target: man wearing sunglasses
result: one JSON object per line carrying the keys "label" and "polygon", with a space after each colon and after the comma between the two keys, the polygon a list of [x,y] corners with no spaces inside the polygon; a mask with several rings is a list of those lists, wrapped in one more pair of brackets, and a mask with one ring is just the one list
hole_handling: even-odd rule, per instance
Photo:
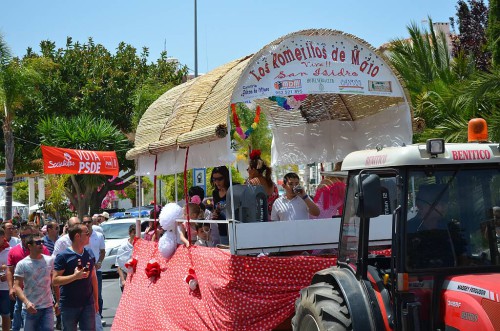
{"label": "man wearing sunglasses", "polygon": [[96,315],[99,311],[98,296],[98,287],[97,278],[95,270],[95,258],[91,250],[85,247],[89,242],[89,238],[90,234],[88,228],[82,224],[77,224],[69,228],[68,235],[72,243],[71,246],[56,256],[54,264],[54,269],[53,284],[61,286],[60,302],[63,330],[76,331],[78,326],[83,330],[95,331],[96,327],[95,323]]}
{"label": "man wearing sunglasses", "polygon": [[[24,331],[37,330],[54,330],[53,315],[53,308],[52,291],[51,287],[52,281],[51,275],[54,267],[54,260],[51,256],[43,255],[43,239],[37,234],[35,235],[28,235],[25,240],[26,245],[29,251],[29,255],[20,261],[16,266],[14,274],[14,289],[18,298],[23,304],[22,314],[24,322]],[[58,287],[54,287],[57,303],[59,295]]]}
{"label": "man wearing sunglasses", "polygon": [[[34,234],[39,231],[26,224],[21,227],[20,232],[21,242],[12,248],[10,250],[8,254],[7,269],[7,279],[9,286],[9,293],[11,300],[15,300],[16,302],[14,310],[14,316],[12,324],[12,331],[19,331],[23,326],[23,321],[21,313],[22,309],[22,302],[18,297],[16,300],[16,294],[14,288],[14,272],[16,267],[19,262],[30,254],[27,244],[27,240],[29,236]],[[46,247],[42,245],[42,254],[49,256],[50,254]]]}

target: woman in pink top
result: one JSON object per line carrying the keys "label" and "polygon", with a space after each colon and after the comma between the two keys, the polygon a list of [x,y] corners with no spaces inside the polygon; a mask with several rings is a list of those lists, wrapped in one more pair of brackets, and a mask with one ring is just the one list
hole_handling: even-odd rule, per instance
{"label": "woman in pink top", "polygon": [[[331,218],[335,216],[341,216],[343,211],[344,202],[346,185],[341,177],[333,176],[325,176],[321,183],[319,184],[314,197],[314,201],[320,208],[320,215],[311,218],[321,219],[326,218]],[[341,162],[335,163],[335,171],[340,171],[341,167]]]}

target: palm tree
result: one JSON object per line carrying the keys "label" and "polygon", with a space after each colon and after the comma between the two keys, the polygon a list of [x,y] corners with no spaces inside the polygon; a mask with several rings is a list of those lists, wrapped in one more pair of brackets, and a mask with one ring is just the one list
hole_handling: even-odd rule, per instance
{"label": "palm tree", "polygon": [[411,92],[419,94],[426,89],[427,84],[432,83],[438,79],[448,84],[453,83],[456,79],[451,69],[450,60],[450,56],[446,40],[446,36],[442,33],[436,35],[432,21],[429,17],[429,31],[423,30],[415,23],[411,23],[407,28],[410,35],[410,39],[396,39],[391,42],[390,52],[391,62],[401,75],[405,81],[413,83],[408,87]]}
{"label": "palm tree", "polygon": [[41,80],[40,76],[37,71],[29,63],[25,63],[16,58],[12,58],[10,51],[1,34],[0,37],[0,102],[3,106],[3,130],[5,146],[5,183],[6,181],[5,195],[6,219],[12,218],[12,187],[14,176],[14,160],[15,150],[13,130],[13,123],[16,110],[22,109],[23,105],[27,99],[29,94],[36,90]]}
{"label": "palm tree", "polygon": [[[495,66],[488,72],[477,71],[467,83],[458,90],[458,94],[466,101],[467,107],[463,107],[461,114],[463,119],[462,122],[466,124],[468,120],[475,117],[481,117],[488,121],[490,140],[495,141],[500,141],[500,67]],[[446,126],[446,130],[453,130],[453,129]]]}
{"label": "palm tree", "polygon": [[12,218],[12,187],[14,175],[13,161],[14,155],[14,143],[12,131],[12,120],[9,106],[12,101],[11,84],[12,77],[9,68],[9,63],[11,59],[10,49],[4,40],[2,35],[0,33],[0,103],[3,104],[4,112],[3,130],[5,145],[5,181],[6,185],[5,190],[5,218],[8,219]]}
{"label": "palm tree", "polygon": [[131,148],[131,144],[123,134],[108,120],[96,119],[89,115],[84,114],[71,118],[60,117],[41,119],[37,126],[37,130],[40,135],[41,143],[45,145],[86,150],[103,151],[116,151],[121,169],[129,169],[127,173],[120,177],[111,178],[111,176],[87,175],[72,175],[66,177],[65,188],[65,194],[78,212],[79,218],[86,214],[97,213],[100,209],[101,203],[108,192],[112,190],[122,190],[132,183],[134,171],[131,162],[125,160],[125,152]]}
{"label": "palm tree", "polygon": [[468,78],[475,72],[472,59],[462,54],[451,60],[445,34],[436,34],[433,28],[432,21],[429,17],[429,31],[422,30],[414,23],[407,27],[411,40],[399,39],[392,42],[390,60],[392,64],[398,71],[402,77],[410,93],[415,116],[422,118],[425,122],[425,130],[414,135],[414,141],[423,141],[428,138],[443,137],[448,141],[465,141],[467,131],[467,121],[464,116],[464,112],[472,107],[471,98],[465,97],[463,93],[459,92],[466,83]]}

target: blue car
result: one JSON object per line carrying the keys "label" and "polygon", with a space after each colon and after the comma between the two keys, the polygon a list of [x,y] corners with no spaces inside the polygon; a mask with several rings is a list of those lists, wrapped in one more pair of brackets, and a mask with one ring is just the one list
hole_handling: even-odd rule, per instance
{"label": "blue car", "polygon": [[[149,205],[147,206],[136,207],[130,208],[128,209],[123,212],[118,212],[114,213],[112,217],[113,219],[130,218],[135,218],[139,217],[144,218],[144,217],[149,218],[150,214],[150,213],[153,209],[153,206]],[[139,207],[140,209],[140,216],[139,213]]]}

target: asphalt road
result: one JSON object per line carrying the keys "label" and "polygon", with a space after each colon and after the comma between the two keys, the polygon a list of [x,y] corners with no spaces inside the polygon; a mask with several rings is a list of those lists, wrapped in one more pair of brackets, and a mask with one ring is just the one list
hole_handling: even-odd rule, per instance
{"label": "asphalt road", "polygon": [[106,330],[110,330],[112,325],[115,314],[121,297],[121,293],[118,282],[118,276],[114,276],[112,277],[108,276],[104,276],[102,286],[103,308],[103,318],[106,322],[106,326],[102,329]]}

